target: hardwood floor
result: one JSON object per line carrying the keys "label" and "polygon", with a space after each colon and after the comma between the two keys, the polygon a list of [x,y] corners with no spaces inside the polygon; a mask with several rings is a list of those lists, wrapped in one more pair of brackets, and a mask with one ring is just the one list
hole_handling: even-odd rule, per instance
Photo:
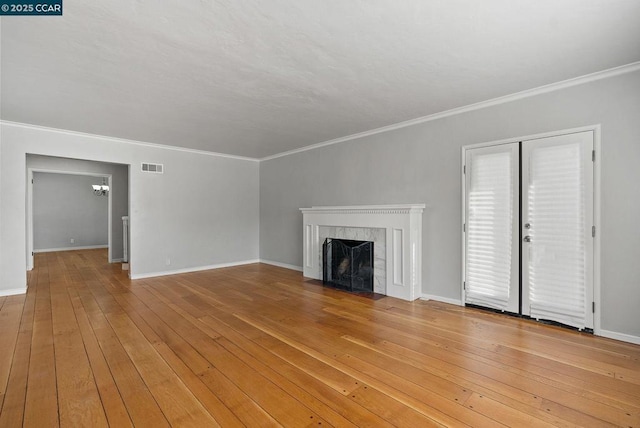
{"label": "hardwood floor", "polygon": [[371,299],[320,287],[317,282],[304,280],[299,272],[259,264],[150,279],[130,281],[117,263],[109,266],[105,250],[37,254],[26,296],[0,297],[0,427],[79,426],[83,427],[170,426],[222,427],[307,426],[483,426],[640,427],[640,346],[615,341],[491,313],[429,301],[406,302],[391,298]]}

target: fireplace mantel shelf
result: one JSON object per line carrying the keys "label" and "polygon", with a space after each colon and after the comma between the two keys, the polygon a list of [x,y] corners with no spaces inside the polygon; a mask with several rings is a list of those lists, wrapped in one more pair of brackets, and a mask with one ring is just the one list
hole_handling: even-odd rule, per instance
{"label": "fireplace mantel shelf", "polygon": [[303,213],[347,214],[407,214],[413,212],[421,212],[425,209],[425,204],[406,204],[402,205],[378,205],[356,206],[316,206],[309,208],[302,208],[299,210]]}
{"label": "fireplace mantel shelf", "polygon": [[300,209],[303,215],[303,273],[305,277],[321,279],[320,252],[320,227],[334,227],[373,228],[385,230],[386,247],[385,252],[386,274],[385,295],[408,300],[415,300],[421,296],[422,215],[425,204],[397,204],[393,205],[332,206],[317,206]]}

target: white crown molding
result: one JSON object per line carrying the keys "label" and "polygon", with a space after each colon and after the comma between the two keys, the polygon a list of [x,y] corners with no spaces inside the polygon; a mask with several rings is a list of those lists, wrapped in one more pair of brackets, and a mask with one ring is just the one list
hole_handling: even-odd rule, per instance
{"label": "white crown molding", "polygon": [[640,70],[640,61],[633,63],[550,84],[531,89],[484,101],[405,121],[359,133],[354,134],[315,144],[269,156],[260,159],[260,161],[266,161],[328,146],[361,138],[391,131],[419,124],[465,113],[514,101],[584,84],[599,80],[633,72]]}
{"label": "white crown molding", "polygon": [[96,139],[102,139],[114,142],[154,148],[210,156],[255,162],[259,162],[261,159],[225,154],[214,152],[180,147],[140,141],[87,133],[82,132],[49,127],[25,123],[0,120],[0,124],[4,125],[52,132],[74,136]]}
{"label": "white crown molding", "polygon": [[310,145],[300,148],[260,158],[254,158],[180,147],[100,135],[24,123],[0,120],[0,124],[38,130],[42,130],[90,138],[99,138],[122,143],[183,152],[247,161],[258,162],[270,160],[353,140],[382,133],[477,110],[563,89],[588,83],[599,80],[633,72],[640,70],[640,61],[633,63],[538,87],[484,101],[409,120],[378,128]]}

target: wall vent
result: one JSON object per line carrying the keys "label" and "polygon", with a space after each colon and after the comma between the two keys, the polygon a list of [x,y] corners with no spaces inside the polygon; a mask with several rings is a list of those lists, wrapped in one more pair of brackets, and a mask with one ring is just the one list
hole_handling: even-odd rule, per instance
{"label": "wall vent", "polygon": [[163,172],[163,164],[146,163],[142,163],[142,172],[158,173],[162,174]]}

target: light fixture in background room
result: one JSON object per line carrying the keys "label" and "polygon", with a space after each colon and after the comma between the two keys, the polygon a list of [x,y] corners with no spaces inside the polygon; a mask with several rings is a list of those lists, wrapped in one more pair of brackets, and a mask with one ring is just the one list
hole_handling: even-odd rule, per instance
{"label": "light fixture in background room", "polygon": [[106,179],[104,177],[102,180],[102,185],[92,185],[93,190],[95,195],[100,196],[107,196],[109,192],[109,187],[106,183]]}

